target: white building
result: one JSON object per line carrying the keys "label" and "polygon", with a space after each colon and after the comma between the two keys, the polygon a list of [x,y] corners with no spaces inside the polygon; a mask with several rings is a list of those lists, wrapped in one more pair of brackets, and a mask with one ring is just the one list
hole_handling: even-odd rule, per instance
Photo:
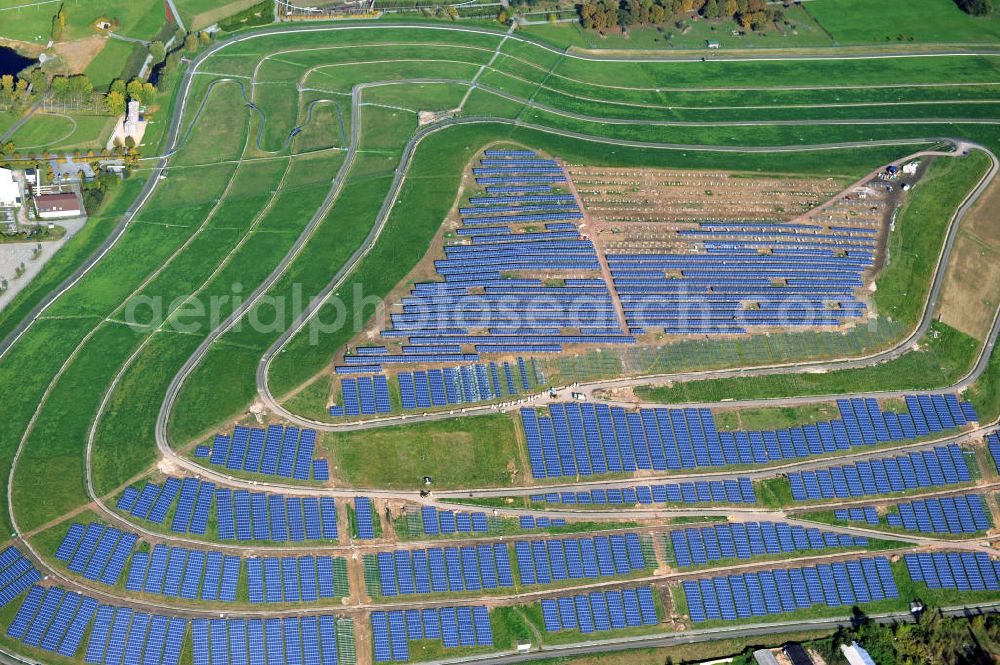
{"label": "white building", "polygon": [[856,642],[852,642],[851,645],[841,645],[841,650],[846,660],[852,665],[876,665],[874,661],[865,649],[864,649]]}
{"label": "white building", "polygon": [[20,190],[18,182],[14,179],[12,170],[0,168],[0,207],[19,207],[21,204],[21,199]]}

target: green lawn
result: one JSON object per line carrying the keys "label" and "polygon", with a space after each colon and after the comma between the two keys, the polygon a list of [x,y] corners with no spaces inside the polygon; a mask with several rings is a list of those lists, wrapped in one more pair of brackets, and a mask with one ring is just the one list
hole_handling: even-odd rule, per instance
{"label": "green lawn", "polygon": [[944,324],[936,323],[932,325],[932,336],[923,342],[919,350],[908,352],[896,359],[877,366],[817,373],[784,374],[679,382],[669,387],[643,386],[636,388],[636,393],[644,400],[675,403],[692,402],[712,402],[727,399],[756,399],[811,395],[836,395],[880,390],[929,389],[950,385],[971,368],[979,345],[974,339]]}
{"label": "green lawn", "polygon": [[52,18],[56,12],[58,7],[57,3],[39,4],[17,0],[0,0],[0,23],[4,37],[15,40],[35,43],[44,46],[50,37]]}
{"label": "green lawn", "polygon": [[67,3],[65,7],[67,22],[65,39],[70,40],[86,37],[95,33],[93,26],[98,19],[107,18],[119,24],[115,30],[118,34],[139,39],[153,39],[166,22],[166,16],[164,4],[155,0],[102,0],[98,3],[85,1],[74,3]]}
{"label": "green lawn", "polygon": [[827,403],[825,404],[813,404],[790,407],[773,407],[715,411],[714,415],[717,428],[721,430],[758,430],[787,428],[824,421],[829,421],[839,416],[839,411],[835,404]]}
{"label": "green lawn", "polygon": [[131,56],[134,48],[134,44],[114,39],[107,39],[102,49],[87,66],[84,72],[92,81],[96,89],[106,89],[114,79],[122,78],[125,65]]}
{"label": "green lawn", "polygon": [[917,183],[895,220],[895,229],[890,237],[888,246],[889,264],[876,279],[875,303],[880,314],[904,322],[909,328],[916,324],[923,310],[930,281],[940,255],[943,241],[953,214],[967,194],[972,190],[989,167],[989,159],[982,153],[977,150],[964,159],[938,158],[932,162],[923,178]]}
{"label": "green lawn", "polygon": [[406,489],[422,487],[423,476],[430,475],[434,480],[434,487],[449,488],[522,484],[524,472],[521,466],[514,420],[507,415],[490,415],[458,420],[446,420],[343,433],[325,433],[322,437],[322,447],[331,460],[332,473],[343,481],[359,487],[377,487]]}
{"label": "green lawn", "polygon": [[46,150],[52,152],[62,150],[85,149],[98,149],[103,148],[116,120],[107,116],[87,115],[68,115],[35,113],[11,137],[20,152],[39,153]]}
{"label": "green lawn", "polygon": [[922,0],[915,2],[904,0],[888,0],[875,4],[859,0],[816,0],[805,4],[806,9],[833,38],[837,44],[846,45],[856,44],[929,43],[995,43],[1000,37],[1000,19],[996,12],[987,17],[973,17],[962,12],[952,0]]}

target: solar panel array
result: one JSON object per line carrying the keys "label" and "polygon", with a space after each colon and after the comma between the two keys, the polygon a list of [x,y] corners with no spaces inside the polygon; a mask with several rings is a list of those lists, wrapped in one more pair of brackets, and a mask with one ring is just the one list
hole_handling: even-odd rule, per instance
{"label": "solar panel array", "polygon": [[338,638],[343,638],[343,632],[338,630],[341,624],[350,621],[329,615],[260,619],[192,619],[193,665],[257,664],[280,665],[295,663],[307,665],[337,665],[348,651]]}
{"label": "solar panel array", "polygon": [[375,536],[375,517],[372,504],[370,498],[366,497],[355,497],[355,516],[357,523],[358,539],[373,539]]}
{"label": "solar panel array", "polygon": [[[382,332],[383,339],[404,341],[400,354],[378,347],[344,357],[344,366],[363,366],[375,371],[390,363],[452,363],[477,362],[481,353],[540,353],[561,351],[566,344],[634,344],[635,338],[621,330],[609,287],[602,278],[576,278],[581,271],[599,271],[602,267],[592,242],[581,236],[575,222],[583,216],[573,195],[552,189],[567,180],[560,165],[532,157],[515,160],[500,158],[487,161],[503,163],[476,167],[494,175],[477,176],[477,184],[486,186],[486,195],[474,196],[460,210],[462,225],[457,234],[459,239],[444,246],[444,258],[435,261],[434,268],[441,281],[418,282],[400,304],[402,310],[391,313],[392,328]],[[568,275],[559,285],[540,277]],[[544,231],[524,226],[545,224]],[[475,352],[466,352],[465,346],[472,345]]]}
{"label": "solar panel array", "polygon": [[895,492],[967,482],[971,479],[962,449],[955,443],[921,452],[917,451],[907,454],[811,471],[788,473],[793,500],[800,501],[819,499],[845,498],[887,494]]}
{"label": "solar panel array", "polygon": [[87,579],[113,586],[118,582],[128,558],[138,539],[137,534],[130,532],[122,532],[115,528],[93,522],[86,526],[79,523],[72,523],[55,553],[57,559],[66,563],[69,570],[82,576]]}
{"label": "solar panel array", "polygon": [[920,499],[896,504],[899,513],[888,513],[886,517],[889,525],[910,530],[931,533],[974,533],[987,530],[991,527],[986,508],[980,496],[972,494],[949,497]]}
{"label": "solar panel array", "polygon": [[235,602],[242,564],[240,557],[228,555],[215,551],[189,550],[182,547],[155,544],[150,552],[136,552],[133,556],[125,587],[131,591],[190,599],[227,602]]}
{"label": "solar panel array", "polygon": [[837,325],[866,313],[865,303],[856,298],[856,291],[863,286],[863,273],[873,265],[879,228],[870,226],[830,227],[817,223],[772,223],[752,221],[703,221],[694,228],[672,231],[669,237],[675,253],[608,253],[607,261],[630,328],[658,329],[677,334],[741,334],[754,327]]}
{"label": "solar panel array", "polygon": [[309,540],[337,540],[336,507],[333,497],[301,497],[278,494],[252,493],[245,490],[231,490],[219,487],[216,491],[216,511],[220,540],[294,542]]}
{"label": "solar panel array", "polygon": [[0,607],[4,607],[26,590],[41,579],[41,574],[33,565],[19,550],[12,546],[9,546],[0,553]]}
{"label": "solar panel array", "polygon": [[535,382],[531,372],[519,373],[527,368],[522,358],[517,357],[518,367],[514,368],[509,362],[468,365],[399,373],[397,377],[403,409],[410,410],[453,405],[468,404],[517,396]]}
{"label": "solar panel array", "polygon": [[546,631],[577,630],[584,634],[634,627],[658,625],[659,621],[651,587],[639,587],[604,592],[597,591],[584,595],[561,596],[554,599],[545,599],[541,601],[541,609]]}
{"label": "solar panel array", "polygon": [[986,435],[987,446],[998,472],[1000,472],[1000,434],[995,431]]}
{"label": "solar panel array", "polygon": [[839,509],[834,511],[835,518],[839,520],[850,521],[862,521],[872,525],[879,525],[881,522],[879,516],[875,507],[871,506],[861,508]]}
{"label": "solar panel array", "polygon": [[85,662],[118,665],[123,663],[175,665],[179,663],[187,623],[185,619],[138,612],[130,608],[101,605],[95,599],[56,587],[33,586],[23,600],[7,631],[7,635],[29,646],[70,658],[76,657],[88,627],[93,623],[84,658]]}
{"label": "solar panel array", "polygon": [[850,606],[899,597],[889,562],[885,557],[875,557],[813,566],[771,570],[728,576],[718,576],[682,582],[691,620],[697,624],[711,619],[729,621],[757,616],[775,615],[805,609],[824,604],[828,607]]}
{"label": "solar panel array", "polygon": [[265,475],[309,481],[316,444],[316,430],[270,425],[265,429],[236,426],[231,436],[218,434],[214,439],[209,460],[210,464],[224,467],[229,470],[240,470]]}
{"label": "solar panel array", "polygon": [[[342,405],[332,405],[329,409],[330,416],[352,416],[382,414],[391,412],[391,403],[386,376],[380,373],[373,376],[366,376],[354,378],[345,378],[341,382]],[[378,371],[377,366],[366,366],[349,367],[336,367],[338,374],[343,374],[345,369],[358,370],[363,370],[367,372]]]}
{"label": "solar panel array", "polygon": [[431,535],[462,533],[487,533],[489,529],[489,521],[485,512],[479,511],[472,512],[439,510],[433,507],[426,506],[421,508],[421,516],[424,534]]}
{"label": "solar panel array", "polygon": [[1000,561],[991,560],[987,554],[982,552],[933,552],[933,553],[904,554],[904,560],[911,580],[922,582],[932,589],[956,589],[962,591],[985,590],[1000,590]]}
{"label": "solar panel array", "polygon": [[561,518],[536,517],[529,515],[522,515],[519,519],[519,525],[521,529],[528,530],[539,528],[561,527],[566,525],[566,520]]}
{"label": "solar panel array", "polygon": [[494,543],[451,547],[381,552],[365,558],[366,567],[377,566],[381,595],[388,597],[404,595],[487,590],[513,587],[513,581],[507,545],[503,543]]}
{"label": "solar panel array", "polygon": [[784,523],[764,522],[739,522],[700,527],[692,527],[670,531],[669,540],[678,567],[686,567],[730,558],[749,559],[756,556],[844,547],[864,547],[868,545],[867,539]]}
{"label": "solar panel array", "polygon": [[298,557],[247,558],[247,571],[249,603],[314,602],[321,598],[331,598],[348,595],[346,561],[340,557],[306,555]]}
{"label": "solar panel array", "polygon": [[530,496],[532,501],[569,504],[624,505],[663,503],[680,503],[691,504],[704,502],[757,503],[752,481],[747,477],[714,481],[700,481],[671,484],[644,485],[628,488],[619,488],[597,489],[574,492],[553,492]]}
{"label": "solar panel array", "polygon": [[488,611],[485,606],[460,606],[424,609],[379,611],[372,612],[371,617],[375,662],[404,662],[409,660],[409,640],[439,639],[445,648],[484,646],[493,646],[493,640]]}
{"label": "solar panel array", "polygon": [[544,584],[570,579],[594,578],[627,575],[644,569],[653,562],[647,562],[640,537],[634,533],[605,536],[542,540],[522,540],[514,543],[520,582],[525,585]]}
{"label": "solar panel array", "polygon": [[[338,531],[335,500],[331,497],[302,497],[217,488],[214,483],[206,482],[193,478],[168,478],[165,486],[175,481],[180,490],[172,495],[178,499],[171,525],[171,532],[205,535],[209,524],[211,507],[215,505],[217,536],[219,540],[274,542],[317,540],[338,540]],[[162,496],[166,491],[153,484],[149,484],[140,492],[132,487],[125,489],[116,505],[120,509],[130,512],[133,517],[148,519],[148,513],[137,509],[142,495]],[[163,510],[168,510],[174,504],[172,499]]]}
{"label": "solar panel array", "polygon": [[717,431],[712,410],[705,408],[666,409],[660,408],[631,411],[606,405],[574,402],[549,404],[546,415],[539,415],[534,408],[521,409],[521,415],[532,473],[535,478],[575,476],[643,470],[674,470],[799,459],[882,442],[907,440],[967,424],[971,405],[959,401],[955,395],[907,397],[909,412],[901,414],[882,410],[875,399],[838,399],[841,419],[773,431]]}

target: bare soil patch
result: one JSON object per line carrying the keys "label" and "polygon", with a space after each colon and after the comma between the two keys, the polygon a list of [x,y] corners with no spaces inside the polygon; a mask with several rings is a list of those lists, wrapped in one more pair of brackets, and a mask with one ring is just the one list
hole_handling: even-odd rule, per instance
{"label": "bare soil patch", "polygon": [[941,321],[978,339],[983,339],[988,331],[1000,296],[1000,218],[996,212],[1000,207],[1000,183],[994,181],[962,223],[952,254],[951,264],[947,272],[938,315]]}
{"label": "bare soil patch", "polygon": [[54,44],[53,48],[58,56],[58,67],[64,74],[78,74],[82,72],[105,46],[108,38],[96,34],[85,38],[68,42],[61,42]]}

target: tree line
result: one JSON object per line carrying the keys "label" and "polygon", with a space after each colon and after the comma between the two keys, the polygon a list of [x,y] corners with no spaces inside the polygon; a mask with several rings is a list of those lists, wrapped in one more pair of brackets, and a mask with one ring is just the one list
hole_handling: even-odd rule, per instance
{"label": "tree line", "polygon": [[707,19],[734,19],[745,29],[758,30],[771,23],[784,20],[785,14],[782,6],[769,4],[764,0],[585,0],[577,7],[583,27],[601,32],[614,28],[626,29],[632,25],[646,25],[663,26],[679,20],[686,14],[695,12]]}

